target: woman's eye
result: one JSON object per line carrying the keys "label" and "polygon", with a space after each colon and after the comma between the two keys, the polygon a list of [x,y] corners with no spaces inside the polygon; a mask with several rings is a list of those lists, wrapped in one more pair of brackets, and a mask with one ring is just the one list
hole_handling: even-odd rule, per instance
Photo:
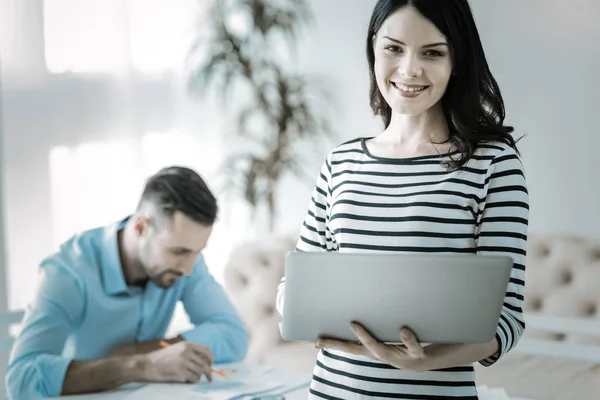
{"label": "woman's eye", "polygon": [[401,50],[402,49],[398,46],[390,45],[384,48],[385,50],[393,52],[400,52]]}
{"label": "woman's eye", "polygon": [[443,57],[444,55],[444,53],[440,51],[434,50],[429,50],[425,52],[424,55],[434,57]]}

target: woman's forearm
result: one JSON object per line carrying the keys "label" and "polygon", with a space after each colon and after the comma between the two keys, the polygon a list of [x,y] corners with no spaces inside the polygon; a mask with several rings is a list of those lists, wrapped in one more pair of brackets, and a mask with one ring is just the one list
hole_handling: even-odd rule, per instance
{"label": "woman's forearm", "polygon": [[458,366],[471,364],[491,356],[499,352],[499,345],[495,337],[492,341],[486,343],[476,344],[433,344],[425,348],[424,370],[434,370],[454,367]]}

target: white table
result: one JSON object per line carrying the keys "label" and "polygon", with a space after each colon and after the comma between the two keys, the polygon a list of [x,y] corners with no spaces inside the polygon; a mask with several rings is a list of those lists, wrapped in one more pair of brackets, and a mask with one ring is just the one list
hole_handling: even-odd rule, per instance
{"label": "white table", "polygon": [[[118,391],[94,394],[69,396],[62,396],[54,399],[75,400],[126,400],[128,396],[132,395],[131,391],[123,390],[125,391]],[[306,400],[308,396],[308,389],[304,389],[295,392],[286,394],[285,396],[286,400]],[[181,398],[176,396],[181,392],[179,391],[174,391],[172,399],[179,399]],[[149,384],[149,388],[157,385]],[[189,399],[193,399],[193,397],[189,395]],[[189,393],[189,390],[184,392]],[[188,397],[184,398],[187,400]],[[204,397],[198,396],[200,398]]]}
{"label": "white table", "polygon": [[[203,393],[197,393],[198,384],[147,384],[136,390],[130,387],[119,390],[94,394],[70,396],[61,396],[56,399],[71,400],[145,400],[148,395],[152,396],[156,399],[161,398],[169,398],[181,400],[201,400],[212,399],[215,394]],[[270,387],[281,383],[288,387],[290,387],[307,383],[311,377],[303,374],[285,372],[262,366],[252,366],[245,364],[232,364],[222,368],[244,369],[252,371],[257,371],[257,379],[263,383],[266,376],[261,373],[268,373],[268,381],[275,384],[268,386]],[[306,400],[308,396],[308,388],[306,385],[301,388],[285,395],[286,400]],[[509,400],[534,400],[524,398],[512,397]],[[248,388],[248,392],[253,392],[252,388]],[[277,389],[272,393],[277,394]],[[480,400],[486,400],[482,396]],[[256,376],[252,372],[252,377]],[[227,397],[218,397],[222,399]]]}
{"label": "white table", "polygon": [[[195,390],[199,386],[207,383],[201,383],[199,384],[160,384],[130,385],[118,390],[93,394],[55,397],[56,399],[71,400],[113,400],[146,399],[146,394],[151,394],[156,398],[168,398],[184,400],[205,400],[217,395],[210,393],[200,393]],[[218,366],[218,368],[228,369],[247,370],[256,368],[257,373],[256,377],[259,382],[265,382],[265,379],[272,383],[266,386],[273,387],[279,384],[284,384],[286,389],[301,385],[302,387],[289,393],[285,393],[286,400],[306,400],[308,396],[308,383],[311,377],[303,374],[292,373],[276,370],[272,368],[261,366],[251,366],[244,364],[233,364],[224,366]],[[257,390],[250,387],[246,391],[251,392]],[[281,390],[274,390],[272,394],[276,394]],[[222,379],[215,376],[213,379]]]}
{"label": "white table", "polygon": [[[95,394],[86,395],[68,396],[63,396],[56,399],[75,400],[126,400],[126,397],[133,393],[129,391],[118,391],[114,392]],[[308,396],[308,389],[302,389],[285,395],[286,400],[306,400]],[[535,400],[533,399],[524,398],[516,397],[511,397],[511,400]],[[153,384],[150,384],[149,387],[153,387]],[[177,395],[177,392],[174,392],[173,395]],[[178,398],[174,396],[173,398]]]}

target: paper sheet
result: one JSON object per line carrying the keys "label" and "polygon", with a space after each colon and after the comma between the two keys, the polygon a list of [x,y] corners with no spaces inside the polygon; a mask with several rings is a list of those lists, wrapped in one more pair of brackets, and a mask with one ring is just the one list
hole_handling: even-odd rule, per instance
{"label": "paper sheet", "polygon": [[275,373],[271,367],[240,365],[216,366],[227,374],[228,379],[213,374],[213,381],[209,383],[205,377],[196,384],[150,384],[136,390],[123,398],[127,400],[162,400],[170,398],[181,400],[226,400],[239,395],[264,391],[277,393],[309,386],[309,381],[302,382],[295,379]]}

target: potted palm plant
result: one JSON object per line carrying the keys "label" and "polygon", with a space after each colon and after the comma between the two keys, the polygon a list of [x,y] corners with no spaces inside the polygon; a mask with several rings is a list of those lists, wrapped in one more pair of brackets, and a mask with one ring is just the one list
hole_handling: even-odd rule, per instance
{"label": "potted palm plant", "polygon": [[[293,60],[300,30],[313,19],[305,0],[214,0],[202,34],[195,40],[190,52],[189,87],[192,93],[205,96],[213,90],[226,112],[238,148],[233,147],[220,168],[223,183],[219,190],[225,194],[241,196],[251,207],[253,218],[262,207],[268,215],[268,229],[273,232],[277,215],[277,188],[283,177],[289,174],[305,179],[306,151],[308,146],[317,146],[332,133],[326,112],[332,100],[325,90],[324,81],[295,71]],[[292,51],[284,52],[276,49],[287,49]]]}

